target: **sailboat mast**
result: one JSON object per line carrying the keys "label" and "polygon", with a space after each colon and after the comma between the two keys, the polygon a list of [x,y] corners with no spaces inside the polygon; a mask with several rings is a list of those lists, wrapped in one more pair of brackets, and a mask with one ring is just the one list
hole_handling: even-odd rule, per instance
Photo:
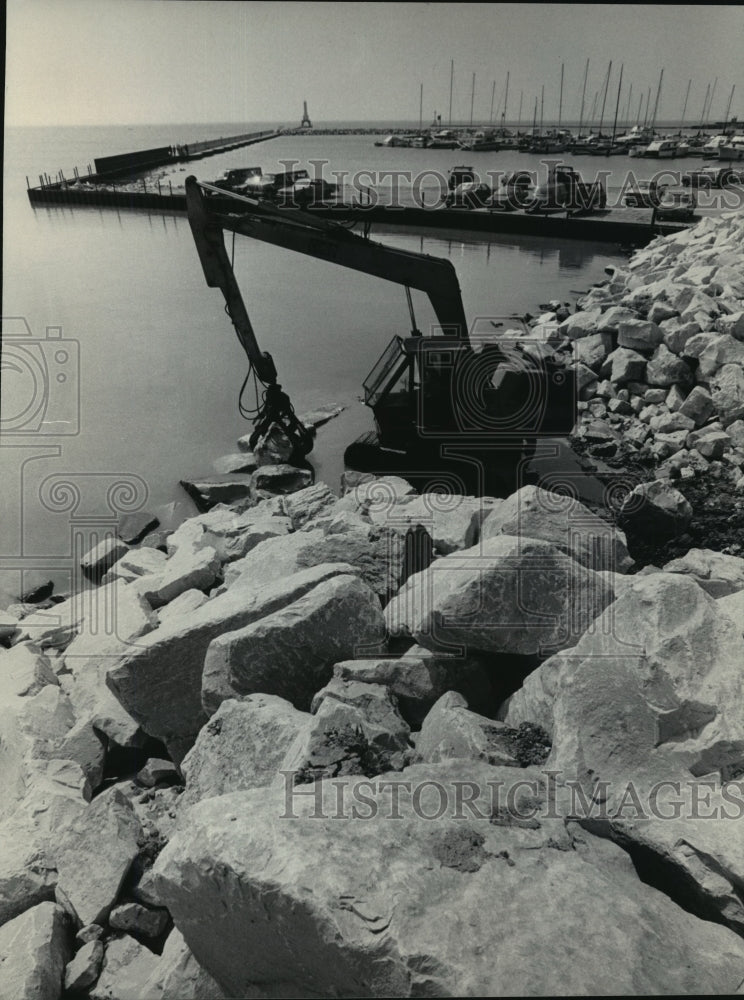
{"label": "sailboat mast", "polygon": [[705,123],[706,113],[710,91],[710,81],[707,85],[706,92],[704,100],[703,108],[700,121],[701,123],[700,127],[705,127]]}
{"label": "sailboat mast", "polygon": [[608,157],[615,139],[617,125],[621,91],[623,74],[624,64],[621,64],[620,76],[619,80],[616,104],[615,115],[613,126],[611,142],[606,154]]}
{"label": "sailboat mast", "polygon": [[608,67],[607,75],[605,83],[604,94],[602,103],[602,107],[599,126],[599,134],[601,137],[602,131],[602,127],[609,84],[612,64],[612,60],[610,60]]}
{"label": "sailboat mast", "polygon": [[598,91],[595,91],[593,98],[592,109],[591,114],[589,118],[590,122],[594,122],[597,102],[598,100]]}
{"label": "sailboat mast", "polygon": [[728,125],[731,106],[735,89],[735,83],[732,87],[727,106],[726,110],[725,119],[725,124]]}
{"label": "sailboat mast", "polygon": [[494,105],[495,93],[496,81],[494,80],[492,84],[492,91],[490,109],[489,120],[489,124],[491,124],[493,120],[493,109]]}
{"label": "sailboat mast", "polygon": [[709,119],[712,111],[712,106],[713,102],[718,81],[718,76],[714,80],[713,89],[712,87],[710,99],[708,107],[708,117],[705,122]]}
{"label": "sailboat mast", "polygon": [[517,131],[521,128],[522,108],[523,104],[523,90],[520,90],[520,99],[518,116],[518,120]]}
{"label": "sailboat mast", "polygon": [[542,137],[544,118],[544,85],[542,85],[541,90],[540,116],[540,134]]}
{"label": "sailboat mast", "polygon": [[658,84],[651,124],[652,129],[655,128],[658,109],[664,72],[664,68],[662,67]]}
{"label": "sailboat mast", "polygon": [[625,114],[623,119],[626,129],[629,125],[630,121],[630,114],[632,94],[633,85],[631,80],[629,89],[628,98],[626,103]]}
{"label": "sailboat mast", "polygon": [[509,88],[510,71],[507,71],[505,90],[504,107],[501,118],[502,123],[502,127],[506,126],[505,125],[507,111],[507,107]]}
{"label": "sailboat mast", "polygon": [[636,126],[640,126],[641,118],[641,111],[643,100],[643,94],[641,93],[639,100],[637,118],[636,122]]}
{"label": "sailboat mast", "polygon": [[423,82],[420,85],[420,92],[419,115],[419,132],[423,131],[422,130],[423,103]]}
{"label": "sailboat mast", "polygon": [[691,78],[688,82],[684,103],[682,113],[680,124],[680,131],[684,123],[690,90],[691,84]]}
{"label": "sailboat mast", "polygon": [[582,93],[578,138],[581,138],[584,112],[586,88],[589,65],[589,59],[587,58],[584,77]]}
{"label": "sailboat mast", "polygon": [[451,60],[450,86],[449,95],[449,110],[448,123],[451,127],[452,123],[452,101],[453,91],[454,69],[454,61]]}
{"label": "sailboat mast", "polygon": [[561,126],[562,116],[562,104],[563,98],[564,76],[564,62],[561,65],[560,91],[559,100],[558,129],[560,130]]}
{"label": "sailboat mast", "polygon": [[473,122],[474,97],[475,89],[475,84],[476,76],[475,71],[472,75],[471,103],[470,114],[470,125],[472,128]]}

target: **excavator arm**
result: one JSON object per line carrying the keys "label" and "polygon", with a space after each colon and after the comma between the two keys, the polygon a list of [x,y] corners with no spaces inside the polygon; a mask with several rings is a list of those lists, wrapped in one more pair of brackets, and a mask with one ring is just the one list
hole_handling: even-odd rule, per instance
{"label": "excavator arm", "polygon": [[[389,247],[352,233],[338,224],[321,219],[298,209],[281,209],[199,182],[192,176],[185,180],[189,219],[208,285],[222,289],[244,346],[252,360],[261,355],[225,251],[222,231],[231,231],[425,292],[431,303],[438,322],[449,336],[467,340],[467,325],[456,271],[449,260]],[[235,200],[235,214],[213,211],[202,190]]]}
{"label": "excavator arm", "polygon": [[[230,231],[401,284],[409,288],[420,289],[428,295],[443,332],[467,345],[467,327],[455,268],[447,260],[388,247],[351,233],[343,227],[295,209],[282,210],[196,180],[190,175],[185,181],[188,218],[207,284],[222,291],[228,313],[254,372],[265,388],[251,437],[252,446],[274,424],[278,424],[292,443],[295,456],[305,456],[312,448],[312,435],[296,417],[288,396],[277,382],[277,373],[271,354],[260,349],[225,247],[224,232]],[[214,199],[204,195],[206,191],[219,195],[221,211],[213,209]],[[235,202],[235,213],[223,211],[226,197]]]}

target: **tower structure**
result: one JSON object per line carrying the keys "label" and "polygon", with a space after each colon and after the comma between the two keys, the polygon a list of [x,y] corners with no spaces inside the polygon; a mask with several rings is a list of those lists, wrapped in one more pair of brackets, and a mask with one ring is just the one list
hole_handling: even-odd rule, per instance
{"label": "tower structure", "polygon": [[303,103],[303,116],[301,122],[301,128],[312,128],[312,123],[309,117],[307,106],[307,102],[305,100]]}

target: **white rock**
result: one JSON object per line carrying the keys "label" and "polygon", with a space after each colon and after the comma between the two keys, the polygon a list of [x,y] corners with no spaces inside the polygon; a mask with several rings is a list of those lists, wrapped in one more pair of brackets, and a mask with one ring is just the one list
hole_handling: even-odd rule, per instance
{"label": "white rock", "polygon": [[202,681],[202,699],[205,709],[211,714],[225,698],[261,692],[286,698],[299,708],[308,708],[314,693],[330,678],[334,662],[374,650],[384,639],[384,624],[378,598],[360,579],[351,575],[339,575],[322,582],[292,603],[233,632],[225,632],[212,640],[206,653]]}
{"label": "white rock", "polygon": [[69,957],[70,950],[67,938],[67,921],[63,910],[51,902],[43,902],[0,927],[0,995],[9,1000],[60,1000],[64,970]]}
{"label": "white rock", "polygon": [[500,534],[470,549],[436,560],[429,569],[412,577],[385,610],[386,621],[393,634],[407,633],[425,647],[531,654],[573,645],[592,620],[614,598],[610,586],[592,570],[587,569],[546,541]]}

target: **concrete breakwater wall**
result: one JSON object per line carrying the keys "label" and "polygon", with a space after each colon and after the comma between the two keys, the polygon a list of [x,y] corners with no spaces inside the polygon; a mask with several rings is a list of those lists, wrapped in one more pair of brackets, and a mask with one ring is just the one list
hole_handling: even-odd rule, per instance
{"label": "concrete breakwater wall", "polygon": [[[636,572],[630,516],[627,532],[568,497],[527,484],[507,498],[418,494],[404,478],[345,475],[340,496],[288,462],[287,443],[273,430],[251,452],[244,438],[213,474],[183,484],[202,510],[166,536],[146,514],[131,518],[82,560],[94,600],[10,608],[0,620],[4,795],[0,807],[0,994],[57,998],[86,990],[93,1000],[126,995],[164,1000],[249,996],[538,995],[580,993],[735,992],[744,977],[744,855],[739,831],[744,812],[744,558],[701,550],[675,562]],[[545,313],[526,345],[596,372],[583,386],[582,429],[597,397],[607,407],[604,423],[626,439],[633,418],[648,428],[649,484],[641,499],[648,517],[686,517],[672,494],[689,474],[734,477],[736,397],[741,362],[741,218],[725,218],[655,242],[587,294],[580,311],[565,319]],[[674,386],[696,415],[676,431],[653,419],[676,413]],[[669,460],[710,436],[708,467]],[[635,412],[642,387],[666,391],[647,420]],[[594,329],[609,310],[626,310],[616,332]],[[670,454],[666,434],[700,434]],[[601,963],[577,961],[576,941],[603,958]],[[101,609],[116,608],[115,628],[101,631]]]}
{"label": "concrete breakwater wall", "polygon": [[44,173],[39,175],[39,186],[31,186],[27,180],[29,201],[68,201],[59,195],[82,183],[91,185],[111,183],[112,179],[135,176],[156,167],[196,159],[265,141],[282,133],[275,130],[264,130],[229,137],[165,146],[95,158],[95,171],[88,164],[87,171],[80,171],[76,166],[73,170],[73,177],[65,177],[59,170],[53,179]]}

